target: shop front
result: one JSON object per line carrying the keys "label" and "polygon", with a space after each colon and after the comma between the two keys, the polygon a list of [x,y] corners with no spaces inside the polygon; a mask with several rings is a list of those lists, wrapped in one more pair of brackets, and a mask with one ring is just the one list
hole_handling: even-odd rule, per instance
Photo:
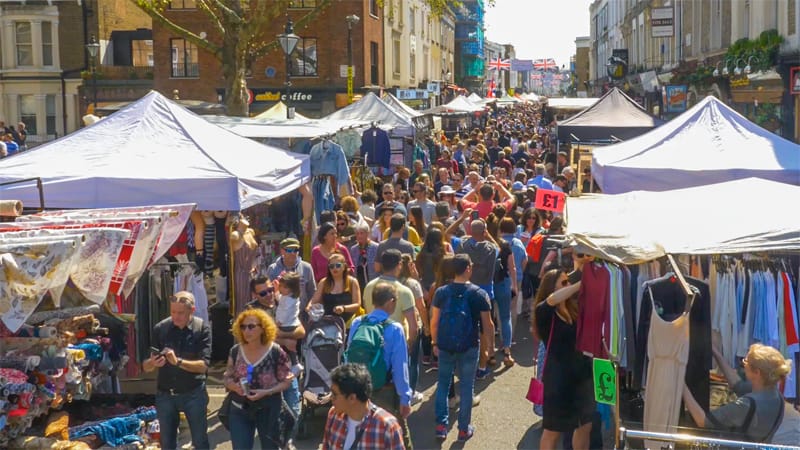
{"label": "shop front", "polygon": [[762,127],[777,134],[781,135],[783,122],[785,115],[781,105],[784,93],[784,85],[781,76],[774,70],[730,78],[731,101],[735,109],[752,121]]}
{"label": "shop front", "polygon": [[[280,101],[294,108],[296,112],[311,118],[319,118],[336,110],[337,93],[336,89],[314,88],[306,88],[292,89],[288,97],[285,88],[273,88],[249,87],[250,115],[254,116],[266,111]],[[224,97],[224,89],[217,89],[217,94]]]}

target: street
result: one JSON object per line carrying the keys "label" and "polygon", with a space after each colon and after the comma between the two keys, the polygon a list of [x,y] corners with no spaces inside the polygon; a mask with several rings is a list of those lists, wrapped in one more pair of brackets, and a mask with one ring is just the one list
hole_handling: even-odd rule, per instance
{"label": "street", "polygon": [[[439,444],[434,436],[434,400],[437,372],[423,365],[418,388],[425,396],[425,400],[414,407],[409,420],[413,442],[416,449],[456,448],[473,449],[538,449],[540,418],[533,413],[531,404],[524,398],[533,369],[532,364],[533,353],[526,320],[521,318],[515,331],[516,343],[513,347],[513,355],[518,364],[508,370],[501,364],[488,379],[476,381],[475,393],[481,396],[480,404],[473,409],[472,423],[477,428],[474,437],[465,444],[456,442],[457,430],[455,423],[457,419],[457,411],[451,411],[451,422],[453,426],[446,441]],[[229,435],[216,418],[216,412],[224,397],[224,389],[213,385],[209,390],[210,399],[209,433],[211,444],[219,450],[232,450]],[[318,414],[309,425],[309,439],[295,442],[297,449],[320,449],[325,421],[323,410],[319,410]],[[190,443],[188,429],[182,429],[181,444]]]}

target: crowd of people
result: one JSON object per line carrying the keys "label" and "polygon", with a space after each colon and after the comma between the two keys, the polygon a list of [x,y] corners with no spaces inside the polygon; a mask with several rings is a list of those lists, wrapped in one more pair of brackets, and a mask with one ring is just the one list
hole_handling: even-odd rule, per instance
{"label": "crowd of people", "polygon": [[[256,430],[263,449],[289,447],[296,430],[285,417],[286,410],[299,414],[301,400],[298,379],[303,369],[297,342],[305,337],[309,319],[316,312],[341,318],[347,329],[343,364],[330,372],[332,398],[323,437],[323,449],[413,449],[408,419],[413,406],[425,398],[417,389],[421,367],[438,370],[435,404],[435,437],[444,441],[453,430],[458,441],[468,441],[477,431],[471,421],[472,408],[481,401],[474,391],[476,380],[491,379],[500,366],[513,367],[514,327],[520,317],[528,317],[545,395],[538,413],[543,416],[540,449],[560,449],[567,438],[575,449],[589,449],[596,408],[592,386],[591,360],[576,350],[575,341],[581,270],[593,257],[562,248],[565,225],[559,213],[534,208],[536,190],[597,191],[587,170],[579,186],[571,156],[557,148],[548,122],[529,104],[498,111],[479,128],[447,137],[436,133],[425,139],[425,158],[414,161],[412,170],[402,168],[376,188],[338,199],[338,210],[323,212],[309,262],[301,259],[301,242],[291,237],[280,242],[280,255],[266,270],[267,276],[251,280],[249,307],[235,318],[232,329],[237,343],[229,354],[223,383],[233,397],[227,420],[234,448],[252,448]],[[165,329],[160,343],[185,352],[154,353],[145,363],[145,370],[159,369],[157,407],[162,426],[161,448],[174,449],[178,408],[187,414],[195,449],[209,448],[204,414],[208,399],[197,392],[197,375],[208,362],[210,348],[202,348],[207,327],[193,328],[186,307],[192,309],[191,294],[181,292],[173,298],[172,315],[155,330]],[[775,377],[770,371],[776,359],[759,349],[751,350],[752,391],[762,392],[787,374],[781,365]],[[686,400],[699,426],[715,421],[731,421],[735,413],[705,415]]]}
{"label": "crowd of people", "polygon": [[27,149],[27,132],[26,125],[22,122],[19,123],[16,128],[12,126],[6,126],[5,122],[0,121],[0,159],[16,154]]}

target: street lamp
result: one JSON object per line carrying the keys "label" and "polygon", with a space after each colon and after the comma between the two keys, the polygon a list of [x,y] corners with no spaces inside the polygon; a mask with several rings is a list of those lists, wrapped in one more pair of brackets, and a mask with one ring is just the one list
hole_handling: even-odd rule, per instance
{"label": "street lamp", "polygon": [[90,67],[92,76],[92,80],[93,100],[94,112],[97,108],[97,82],[96,64],[98,53],[100,48],[100,44],[96,41],[95,35],[91,35],[90,41],[85,46],[90,58]]}
{"label": "street lamp", "polygon": [[299,41],[300,37],[294,34],[293,29],[293,24],[291,18],[287,18],[287,22],[284,33],[277,35],[278,41],[286,57],[286,97],[287,119],[292,119],[294,115],[294,108],[289,106],[291,90],[291,55]]}
{"label": "street lamp", "polygon": [[345,19],[347,23],[348,31],[348,38],[347,55],[348,59],[347,76],[347,88],[348,104],[352,103],[354,97],[353,90],[353,76],[354,78],[352,39],[352,27],[358,23],[360,19],[356,14],[346,15]]}

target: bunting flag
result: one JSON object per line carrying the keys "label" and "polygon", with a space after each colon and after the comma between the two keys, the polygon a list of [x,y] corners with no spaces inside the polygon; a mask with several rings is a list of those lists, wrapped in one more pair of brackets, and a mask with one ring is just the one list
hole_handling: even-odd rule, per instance
{"label": "bunting flag", "polygon": [[494,70],[498,71],[505,70],[510,70],[511,64],[510,59],[502,60],[498,57],[488,63],[488,70]]}
{"label": "bunting flag", "polygon": [[533,66],[535,70],[545,71],[549,70],[553,70],[557,69],[557,65],[554,58],[546,58],[544,59],[535,59],[533,62]]}

